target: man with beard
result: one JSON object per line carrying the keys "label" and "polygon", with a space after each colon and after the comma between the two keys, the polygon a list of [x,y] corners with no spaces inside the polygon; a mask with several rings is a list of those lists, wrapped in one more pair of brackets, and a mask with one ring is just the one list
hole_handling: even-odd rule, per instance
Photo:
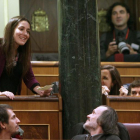
{"label": "man with beard", "polygon": [[17,133],[19,128],[18,124],[20,121],[16,116],[14,112],[13,111],[12,107],[6,104],[0,104],[0,139],[12,139],[12,135]]}
{"label": "man with beard", "polygon": [[119,136],[119,132],[117,124],[118,117],[117,119],[117,114],[113,108],[106,106],[100,105],[102,106],[100,106],[93,110],[91,114],[87,115],[87,120],[84,124],[84,129],[86,129],[89,133],[90,134],[77,135],[72,138],[72,140],[120,140]]}

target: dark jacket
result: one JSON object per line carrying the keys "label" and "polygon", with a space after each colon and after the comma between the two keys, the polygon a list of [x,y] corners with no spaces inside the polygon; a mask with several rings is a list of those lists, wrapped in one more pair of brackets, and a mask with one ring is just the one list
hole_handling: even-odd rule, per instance
{"label": "dark jacket", "polygon": [[[107,59],[105,55],[108,48],[109,43],[113,41],[113,31],[109,31],[109,32],[102,34],[102,36],[100,38],[100,47],[101,61],[108,61],[108,57]],[[129,33],[127,40],[125,40],[125,42],[131,45],[131,43],[134,43],[140,46],[140,32],[138,31],[134,31],[130,30]],[[125,55],[124,60],[124,61],[129,62],[129,61],[132,62],[132,61],[135,62],[139,62],[140,52],[140,48],[139,50],[134,50],[137,51],[139,54],[135,54],[131,55],[133,54],[129,55]],[[110,58],[109,61],[115,61],[112,59],[112,60]],[[113,58],[114,54],[109,57],[112,57]]]}
{"label": "dark jacket", "polygon": [[[71,132],[71,138],[75,137],[77,135],[81,135],[81,136],[78,137],[85,137],[83,136],[80,134],[87,134],[85,135],[89,134],[83,127],[84,122],[82,122],[77,124],[76,124],[73,128]],[[122,123],[118,122],[117,125],[118,123],[119,135],[120,139],[123,140],[130,140],[129,134],[126,128],[125,127]],[[112,135],[108,136],[111,137],[111,136]]]}
{"label": "dark jacket", "polygon": [[77,135],[72,138],[72,140],[121,140],[118,136],[114,135],[107,135],[103,134],[101,135],[89,136],[89,134],[85,134],[81,135]]}
{"label": "dark jacket", "polygon": [[[30,67],[23,79],[24,82],[26,86],[30,89],[31,89],[34,84],[37,83],[39,84],[37,80],[36,80],[32,70],[31,64],[30,62]],[[6,60],[6,59],[3,53],[0,51],[0,78],[1,76],[5,66]],[[18,88],[18,94],[20,95],[21,90],[22,78],[21,76],[21,80]]]}

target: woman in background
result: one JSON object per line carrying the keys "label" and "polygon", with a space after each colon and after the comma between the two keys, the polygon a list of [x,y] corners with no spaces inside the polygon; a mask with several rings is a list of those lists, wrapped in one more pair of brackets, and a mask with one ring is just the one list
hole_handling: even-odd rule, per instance
{"label": "woman in background", "polygon": [[104,65],[102,66],[101,67],[101,76],[102,90],[102,94],[109,95],[107,94],[112,95],[122,95],[120,96],[126,95],[128,94],[128,90],[122,86],[122,83],[119,72],[118,71],[114,66],[110,65]]}
{"label": "woman in background", "polygon": [[13,99],[16,94],[20,95],[22,79],[28,88],[33,92],[40,95],[41,96],[49,96],[52,89],[51,87],[49,90],[42,91],[38,89],[40,86],[38,82],[35,78],[32,69],[30,61],[31,55],[30,35],[31,24],[30,23],[26,18],[21,16],[17,16],[10,19],[8,23],[5,28],[5,31],[2,46],[0,46],[0,95],[5,95],[11,99]]}

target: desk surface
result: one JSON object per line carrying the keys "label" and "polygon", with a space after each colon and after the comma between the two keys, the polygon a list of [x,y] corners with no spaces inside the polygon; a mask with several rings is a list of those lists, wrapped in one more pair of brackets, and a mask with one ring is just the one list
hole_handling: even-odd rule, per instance
{"label": "desk surface", "polygon": [[[20,100],[29,101],[27,100],[34,101],[58,101],[59,99],[59,95],[51,95],[47,97],[40,97],[40,95],[15,95],[15,99],[14,97],[13,101],[16,100],[14,101],[19,100]],[[5,96],[0,96],[0,100],[11,100]]]}
{"label": "desk surface", "polygon": [[[102,66],[103,65],[111,65],[123,67],[140,67],[140,63],[138,62],[100,62]],[[31,61],[31,64],[34,66],[59,66],[59,61]]]}
{"label": "desk surface", "polygon": [[114,95],[111,95],[107,96],[107,98],[108,100],[113,101],[113,100],[116,101],[140,101],[140,96],[136,97],[132,96],[118,96]]}

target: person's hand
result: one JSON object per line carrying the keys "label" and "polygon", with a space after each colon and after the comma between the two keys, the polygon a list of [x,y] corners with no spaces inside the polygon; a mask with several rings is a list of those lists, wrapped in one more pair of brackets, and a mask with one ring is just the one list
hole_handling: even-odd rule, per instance
{"label": "person's hand", "polygon": [[118,46],[117,46],[115,41],[113,41],[109,43],[107,52],[106,53],[106,57],[108,57],[115,53],[117,50],[118,52]]}
{"label": "person's hand", "polygon": [[38,89],[40,88],[40,86],[36,86],[33,90],[42,97],[45,97],[50,95],[52,90],[52,88],[45,90],[40,89],[42,90]]}
{"label": "person's hand", "polygon": [[102,86],[102,94],[106,95],[107,96],[110,91],[107,86]]}
{"label": "person's hand", "polygon": [[138,52],[137,52],[128,44],[126,44],[130,51],[130,54],[138,54]]}
{"label": "person's hand", "polygon": [[8,91],[3,91],[5,92],[0,92],[0,95],[4,95],[9,98],[13,100],[15,96],[14,95],[13,93]]}
{"label": "person's hand", "polygon": [[120,94],[120,96],[127,96],[128,92],[128,91],[125,87],[121,86],[120,90],[119,88]]}
{"label": "person's hand", "polygon": [[50,95],[52,90],[52,88],[50,88],[50,89],[42,91],[39,92],[41,93],[39,93],[41,97],[45,97]]}

